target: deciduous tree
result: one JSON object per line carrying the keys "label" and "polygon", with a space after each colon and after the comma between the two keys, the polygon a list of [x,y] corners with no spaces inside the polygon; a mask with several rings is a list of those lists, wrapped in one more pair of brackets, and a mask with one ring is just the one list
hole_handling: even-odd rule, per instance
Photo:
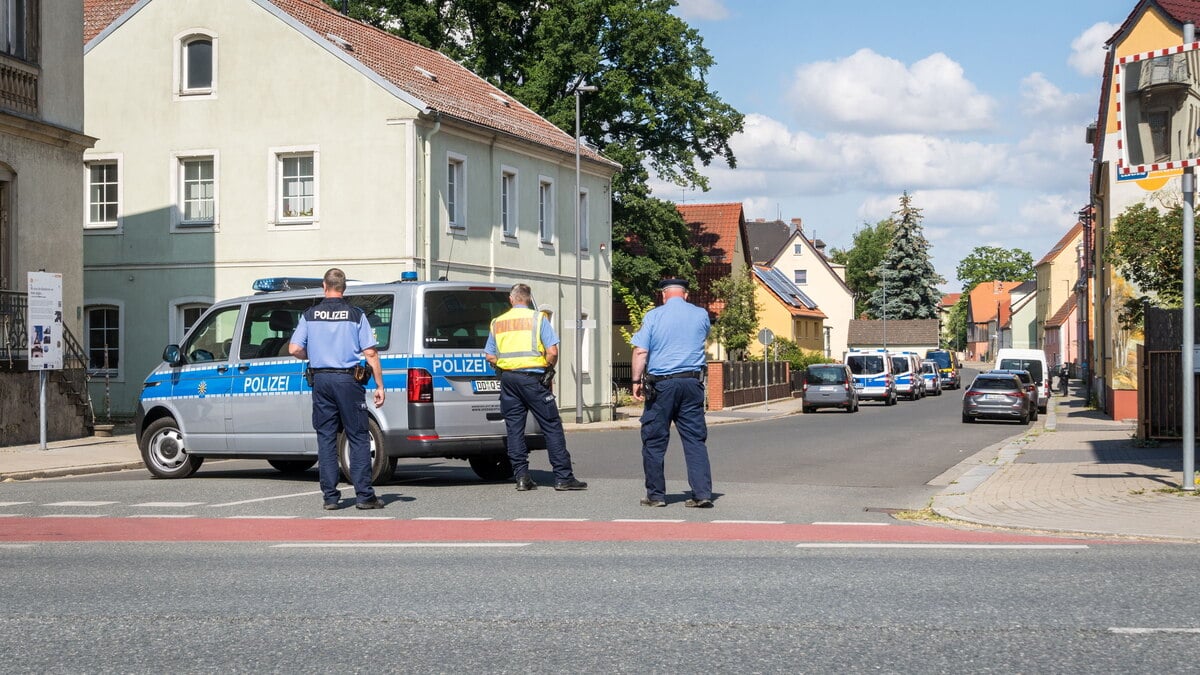
{"label": "deciduous tree", "polygon": [[833,262],[846,266],[846,282],[855,297],[855,316],[861,316],[868,311],[871,295],[879,284],[873,273],[886,256],[896,229],[895,223],[891,218],[877,222],[875,225],[864,224],[853,236],[852,245],[847,249],[832,249],[831,258]]}
{"label": "deciduous tree", "polygon": [[962,284],[964,292],[968,292],[981,282],[994,280],[1007,281],[1030,281],[1035,279],[1032,254],[1021,249],[1010,249],[991,246],[979,246],[960,261],[956,268],[956,275]]}

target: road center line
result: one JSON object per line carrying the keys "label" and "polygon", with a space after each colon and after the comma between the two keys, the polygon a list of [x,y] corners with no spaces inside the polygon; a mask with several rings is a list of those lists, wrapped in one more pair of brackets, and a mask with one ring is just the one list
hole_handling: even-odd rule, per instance
{"label": "road center line", "polygon": [[62,502],[50,503],[43,505],[49,507],[92,507],[112,505],[119,503],[114,501],[64,501]]}
{"label": "road center line", "polygon": [[1088,545],[1028,544],[950,544],[928,543],[800,543],[795,548],[854,548],[858,549],[867,548],[896,549],[968,549],[979,550],[998,549],[1021,550],[1077,550],[1088,549]]}
{"label": "road center line", "polygon": [[380,542],[376,543],[292,543],[271,545],[271,548],[509,548],[530,546],[530,543],[470,542]]}
{"label": "road center line", "polygon": [[590,520],[585,518],[539,518],[532,517],[528,518],[518,518],[514,519],[514,522],[587,522]]}
{"label": "road center line", "polygon": [[32,502],[24,501],[12,501],[8,502],[0,502],[0,507],[14,506],[19,505],[29,504]]}
{"label": "road center line", "polygon": [[610,522],[640,523],[682,523],[687,521],[680,519],[615,519]]}
{"label": "road center line", "polygon": [[307,492],[252,499],[215,504],[211,505],[213,507],[222,507],[270,501],[274,500],[323,494],[320,490]]}
{"label": "road center line", "polygon": [[130,505],[134,507],[179,507],[179,508],[202,505],[204,502],[147,502]]}
{"label": "road center line", "polygon": [[784,524],[786,521],[766,520],[713,520],[712,523],[717,524]]}

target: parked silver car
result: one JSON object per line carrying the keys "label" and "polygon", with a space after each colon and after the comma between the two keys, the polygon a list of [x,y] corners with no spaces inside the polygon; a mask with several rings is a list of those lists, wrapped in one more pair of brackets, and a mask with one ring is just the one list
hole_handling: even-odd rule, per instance
{"label": "parked silver car", "polygon": [[925,384],[927,395],[941,396],[942,391],[942,382],[939,364],[935,361],[926,359],[921,362],[919,373]]}
{"label": "parked silver car", "polygon": [[806,369],[802,386],[803,413],[811,413],[822,407],[835,407],[844,409],[848,412],[857,412],[859,407],[858,402],[858,393],[854,383],[854,378],[848,366],[841,364],[813,364]]}
{"label": "parked silver car", "polygon": [[987,418],[998,419],[1016,419],[1022,424],[1028,424],[1037,406],[1028,394],[1018,376],[1010,373],[989,373],[979,374],[964,393],[962,404],[962,422],[968,423],[974,420]]}

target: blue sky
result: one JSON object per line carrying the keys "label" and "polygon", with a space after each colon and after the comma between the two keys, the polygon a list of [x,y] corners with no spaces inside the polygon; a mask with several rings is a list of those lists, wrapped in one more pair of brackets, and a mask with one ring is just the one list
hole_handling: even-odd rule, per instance
{"label": "blue sky", "polygon": [[712,89],[746,116],[745,130],[731,141],[739,168],[714,165],[705,169],[711,188],[707,193],[654,183],[657,197],[691,203],[741,201],[748,219],[803,218],[805,231],[836,247],[848,247],[857,228],[890,216],[905,189],[923,211],[925,231],[937,271],[946,278],[945,291],[960,291],[954,268],[975,246],[988,245],[1025,249],[1038,261],[1076,221],[1075,213],[1087,204],[1092,153],[1083,135],[1097,113],[1105,43],[1134,7],[1137,0],[1008,0],[1001,2],[946,0],[826,2],[771,0],[679,0],[675,12],[699,32],[717,64],[706,75]]}

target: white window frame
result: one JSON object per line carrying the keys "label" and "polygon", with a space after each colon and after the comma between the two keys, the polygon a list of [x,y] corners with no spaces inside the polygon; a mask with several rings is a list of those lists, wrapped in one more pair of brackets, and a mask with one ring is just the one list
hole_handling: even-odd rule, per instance
{"label": "white window frame", "polygon": [[[807,285],[807,269],[794,269],[793,274],[793,283],[798,286]],[[799,277],[803,274],[804,279],[800,281]]]}
{"label": "white window frame", "polygon": [[0,52],[25,61],[34,61],[31,57],[29,46],[29,34],[31,28],[36,31],[38,27],[31,27],[31,19],[29,7],[29,0],[0,0],[0,30],[4,31],[0,37]]}
{"label": "white window frame", "polygon": [[[220,164],[218,150],[200,150],[171,153],[171,189],[173,197],[172,219],[171,228],[173,232],[206,232],[219,229],[220,209]],[[209,220],[185,220],[185,189],[184,165],[186,161],[210,159],[213,165],[213,218]]]}
{"label": "white window frame", "polygon": [[[320,217],[320,158],[319,145],[293,146],[270,148],[268,152],[269,199],[268,204],[268,216],[269,230],[291,230],[318,229]],[[311,155],[313,160],[313,212],[311,216],[283,217],[283,163],[285,159],[304,156]]]}
{"label": "white window frame", "polygon": [[[446,164],[447,172],[447,184],[445,201],[447,230],[461,231],[466,229],[467,220],[466,216],[467,210],[466,168],[467,156],[448,151]],[[451,173],[455,179],[453,183],[454,191],[453,200],[450,199]]]}
{"label": "white window frame", "polygon": [[[119,153],[106,153],[85,156],[83,178],[85,196],[84,203],[83,226],[85,233],[95,232],[107,234],[120,233],[123,228],[123,155]],[[106,221],[96,222],[91,221],[91,209],[92,205],[91,192],[92,187],[91,176],[91,169],[93,164],[115,164],[117,172],[117,214],[115,223]]]}
{"label": "white window frame", "polygon": [[[175,100],[198,100],[213,99],[217,97],[218,69],[218,41],[217,34],[209,29],[201,28],[191,28],[175,35],[174,41],[173,86],[173,96]],[[209,87],[189,89],[186,82],[187,56],[187,44],[198,39],[207,39],[211,44],[211,83]]]}
{"label": "white window frame", "polygon": [[578,244],[580,252],[589,252],[590,229],[589,210],[590,201],[588,188],[580,188],[578,198],[579,202],[578,206],[579,210],[579,240]]}
{"label": "white window frame", "polygon": [[117,329],[118,346],[117,344],[118,366],[114,369],[92,368],[88,366],[88,373],[94,377],[104,378],[107,372],[109,381],[120,382],[125,382],[124,372],[126,357],[124,347],[126,339],[125,319],[126,315],[124,301],[110,298],[93,298],[85,300],[83,307],[83,349],[90,365],[91,356],[90,351],[91,347],[90,334],[91,329],[90,320],[90,311],[98,309],[116,309],[118,316]]}
{"label": "white window frame", "polygon": [[500,174],[499,197],[499,211],[501,230],[504,237],[514,239],[518,236],[519,222],[519,175],[517,169],[502,165]]}
{"label": "white window frame", "polygon": [[545,176],[539,176],[538,207],[538,223],[539,241],[543,246],[552,247],[555,241],[555,184],[552,178]]}
{"label": "white window frame", "polygon": [[189,296],[173,299],[168,306],[169,325],[168,344],[181,344],[187,330],[184,324],[184,312],[189,309],[198,308],[206,310],[215,303],[215,299],[208,296]]}
{"label": "white window frame", "polygon": [[794,246],[793,255],[798,256],[803,254],[804,245],[800,243],[795,243]]}

